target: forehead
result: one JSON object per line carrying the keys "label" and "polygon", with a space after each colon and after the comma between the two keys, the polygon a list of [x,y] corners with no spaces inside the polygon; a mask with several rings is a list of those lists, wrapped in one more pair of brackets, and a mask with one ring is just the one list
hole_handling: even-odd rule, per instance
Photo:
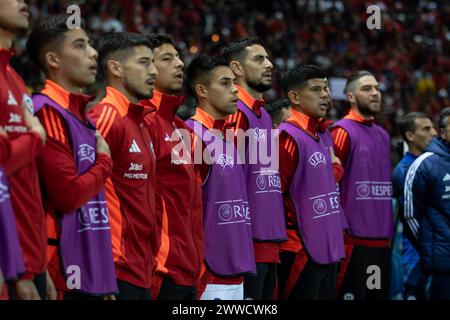
{"label": "forehead", "polygon": [[89,40],[89,38],[86,33],[84,29],[72,29],[74,30],[70,30],[64,33],[64,42],[70,44],[74,41],[79,40]]}
{"label": "forehead", "polygon": [[229,79],[234,80],[235,78],[235,76],[230,67],[226,66],[219,66],[215,68],[212,73],[212,80],[218,81],[222,79]]}
{"label": "forehead", "polygon": [[306,85],[307,87],[322,86],[326,86],[327,84],[325,78],[315,78],[307,80]]}
{"label": "forehead", "polygon": [[152,50],[148,47],[144,45],[139,45],[141,46],[137,46],[133,47],[133,56],[138,57],[148,57],[152,58],[153,56]]}
{"label": "forehead", "polygon": [[374,76],[368,75],[367,75],[360,78],[357,83],[357,88],[360,88],[364,86],[378,86],[378,83]]}
{"label": "forehead", "polygon": [[433,125],[430,119],[428,118],[419,118],[415,119],[415,121],[416,127],[422,127],[431,126]]}
{"label": "forehead", "polygon": [[19,1],[17,0],[1,0],[0,3],[0,9],[5,10],[11,9],[15,7],[18,7]]}
{"label": "forehead", "polygon": [[166,54],[177,55],[178,53],[178,52],[172,44],[165,43],[158,47],[153,50],[155,56],[160,56]]}
{"label": "forehead", "polygon": [[252,57],[261,55],[264,56],[268,56],[267,52],[264,47],[258,44],[254,44],[246,48],[247,54],[247,58],[251,58]]}

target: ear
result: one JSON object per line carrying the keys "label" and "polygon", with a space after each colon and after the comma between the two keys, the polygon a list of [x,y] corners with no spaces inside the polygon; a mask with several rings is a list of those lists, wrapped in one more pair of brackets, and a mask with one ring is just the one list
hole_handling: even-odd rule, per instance
{"label": "ear", "polygon": [[287,94],[288,98],[290,101],[292,105],[296,106],[301,104],[301,101],[300,96],[298,92],[293,90],[289,90]]}
{"label": "ear", "polygon": [[49,68],[50,69],[58,69],[60,66],[60,61],[58,56],[55,52],[49,51],[44,54],[44,59],[45,63]]}
{"label": "ear", "polygon": [[408,130],[405,134],[406,140],[407,138],[407,142],[409,141],[413,141],[414,139],[414,133],[413,133],[409,131]]}
{"label": "ear", "polygon": [[196,84],[194,88],[196,94],[199,99],[203,98],[204,99],[208,98],[207,97],[207,91],[206,87],[202,84]]}
{"label": "ear", "polygon": [[239,61],[236,61],[234,60],[230,62],[229,65],[232,71],[236,77],[243,77],[244,73],[242,66]]}
{"label": "ear", "polygon": [[446,131],[447,130],[441,129],[440,129],[440,133],[439,135],[441,139],[446,140],[446,134],[447,136]]}
{"label": "ear", "polygon": [[348,100],[349,101],[351,105],[355,105],[356,104],[356,100],[355,96],[352,92],[348,92],[346,95]]}
{"label": "ear", "polygon": [[113,60],[108,60],[107,63],[107,68],[110,73],[114,76],[119,78],[123,76],[123,70],[121,65],[119,61]]}

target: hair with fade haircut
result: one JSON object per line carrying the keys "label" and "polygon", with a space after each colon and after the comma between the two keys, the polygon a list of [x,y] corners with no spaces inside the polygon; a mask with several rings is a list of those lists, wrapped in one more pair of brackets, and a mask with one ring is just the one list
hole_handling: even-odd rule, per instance
{"label": "hair with fade haircut", "polygon": [[195,90],[195,86],[200,83],[206,85],[210,83],[213,70],[221,66],[225,67],[229,67],[226,61],[223,57],[201,55],[192,60],[192,61],[186,70],[186,79],[185,83],[189,93],[191,95],[197,99]]}
{"label": "hair with fade haircut", "polygon": [[[47,17],[37,22],[28,38],[26,49],[31,61],[43,71],[47,75],[48,70],[47,69],[44,57],[45,54],[50,48],[55,47],[63,41],[67,32],[72,30],[68,28],[67,23],[68,15],[61,14]],[[83,23],[80,28],[84,28]]]}
{"label": "hair with fade haircut", "polygon": [[398,124],[400,133],[404,141],[408,142],[406,136],[406,132],[414,132],[416,129],[416,119],[420,119],[424,118],[429,119],[429,118],[425,113],[421,112],[411,112],[401,117],[397,123]]}
{"label": "hair with fade haircut", "polygon": [[102,75],[106,78],[108,69],[107,65],[108,59],[113,59],[119,61],[125,61],[130,55],[133,51],[134,47],[141,46],[146,46],[152,50],[151,42],[144,36],[140,34],[128,32],[112,32],[105,35],[98,40],[97,45],[97,49],[99,57],[98,59]]}
{"label": "hair with fade haircut", "polygon": [[247,48],[253,45],[259,45],[264,47],[264,43],[260,38],[256,37],[249,37],[234,41],[232,41],[223,48],[221,53],[228,63],[232,61],[237,61],[242,62],[246,58],[247,52]]}
{"label": "hair with fade haircut", "polygon": [[146,35],[146,36],[149,41],[150,41],[152,48],[157,48],[163,45],[164,44],[169,44],[175,47],[173,39],[170,35],[162,34],[158,34],[153,33]]}
{"label": "hair with fade haircut", "polygon": [[288,92],[294,89],[298,89],[304,86],[308,80],[317,78],[322,79],[326,79],[325,73],[318,67],[314,65],[298,65],[293,68],[284,74],[282,81],[282,86],[284,91],[287,96]]}
{"label": "hair with fade haircut", "polygon": [[358,71],[352,72],[350,75],[347,79],[343,92],[346,94],[349,92],[353,92],[355,90],[354,85],[359,79],[365,76],[374,76],[372,73],[366,70],[360,70]]}
{"label": "hair with fade haircut", "polygon": [[446,107],[441,111],[439,119],[439,127],[441,130],[445,128],[447,124],[448,119],[450,116],[450,107]]}

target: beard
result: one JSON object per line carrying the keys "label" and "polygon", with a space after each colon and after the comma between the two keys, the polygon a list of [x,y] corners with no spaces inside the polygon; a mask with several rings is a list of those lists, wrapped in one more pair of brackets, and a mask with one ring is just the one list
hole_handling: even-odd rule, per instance
{"label": "beard", "polygon": [[[376,110],[370,106],[370,102],[363,102],[359,99],[356,97],[357,106],[359,111],[362,115],[370,116],[374,117],[376,115],[380,112],[380,106],[378,106],[378,108]],[[380,104],[380,102],[377,103]]]}
{"label": "beard", "polygon": [[141,100],[147,100],[152,98],[153,96],[153,90],[151,90],[148,92],[144,92],[138,89],[127,81],[125,80],[124,87],[125,87],[127,91],[133,95],[136,99]]}
{"label": "beard", "polygon": [[245,79],[248,86],[254,90],[260,93],[263,93],[271,89],[272,85],[271,83],[267,84],[262,83],[261,80],[257,81],[255,81],[252,79],[247,78]]}

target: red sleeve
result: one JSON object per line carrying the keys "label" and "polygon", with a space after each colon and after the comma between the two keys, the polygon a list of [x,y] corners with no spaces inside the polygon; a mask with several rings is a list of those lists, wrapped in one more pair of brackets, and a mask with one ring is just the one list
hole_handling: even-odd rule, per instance
{"label": "red sleeve", "polygon": [[0,135],[0,165],[4,165],[10,156],[11,149],[11,145],[9,140],[7,136]]}
{"label": "red sleeve", "polygon": [[104,186],[106,179],[110,176],[112,169],[112,161],[108,155],[104,154],[98,154],[94,165],[86,172],[78,176],[76,165],[68,137],[67,127],[57,112],[53,109],[45,107],[36,114],[41,121],[47,133],[47,142],[42,153],[38,158],[38,167],[41,178],[47,192],[47,196],[52,202],[56,210],[60,212],[70,212],[80,207],[95,196]]}
{"label": "red sleeve", "polygon": [[280,171],[281,187],[283,194],[283,200],[285,211],[286,226],[289,228],[297,225],[296,218],[295,208],[290,195],[289,191],[291,183],[292,178],[298,165],[299,160],[297,147],[296,143],[293,138],[283,131],[280,136]]}
{"label": "red sleeve", "polygon": [[338,163],[333,163],[333,173],[335,177],[337,183],[338,181],[338,184],[341,180],[344,174],[344,169],[342,165]]}
{"label": "red sleeve", "polygon": [[280,169],[281,187],[283,192],[285,192],[289,189],[292,177],[293,176],[299,161],[296,142],[287,133],[283,132],[280,135]]}
{"label": "red sleeve", "polygon": [[96,106],[89,111],[89,116],[96,125],[96,126],[103,137],[108,144],[114,159],[114,154],[116,154],[123,151],[123,147],[126,143],[125,140],[125,136],[123,130],[124,126],[122,118],[118,113],[115,107],[109,104],[100,104]]}
{"label": "red sleeve", "polygon": [[330,130],[331,135],[334,143],[334,148],[335,154],[340,160],[343,166],[345,166],[346,160],[348,156],[350,149],[350,140],[347,132],[343,128],[339,127],[332,127]]}
{"label": "red sleeve", "polygon": [[292,178],[298,165],[299,160],[297,146],[292,137],[285,132],[282,132],[280,136],[280,170],[281,186],[283,194],[283,201],[285,218],[287,237],[288,235],[288,241],[281,243],[281,250],[284,251],[298,252],[302,246],[298,233],[297,218],[294,205],[290,195],[289,190]]}
{"label": "red sleeve", "polygon": [[[193,136],[192,143],[192,158],[194,162],[195,169],[198,174],[199,181],[200,185],[203,185],[209,173],[210,167],[203,157],[204,153],[203,153],[206,146],[203,142],[198,136],[194,134]],[[195,154],[200,154],[202,155],[201,162],[196,164],[195,160]],[[201,152],[198,150],[196,151],[197,148],[200,148]]]}
{"label": "red sleeve", "polygon": [[238,129],[247,130],[249,125],[248,126],[248,121],[245,115],[242,111],[238,110],[237,111],[235,114],[229,116],[229,122],[234,124],[230,127],[235,131]]}
{"label": "red sleeve", "polygon": [[4,166],[8,175],[11,175],[18,170],[27,165],[34,160],[40,153],[43,149],[43,144],[42,140],[38,134],[34,132],[28,132],[21,135],[17,138],[10,141],[11,147],[11,151],[9,159],[6,162]]}

